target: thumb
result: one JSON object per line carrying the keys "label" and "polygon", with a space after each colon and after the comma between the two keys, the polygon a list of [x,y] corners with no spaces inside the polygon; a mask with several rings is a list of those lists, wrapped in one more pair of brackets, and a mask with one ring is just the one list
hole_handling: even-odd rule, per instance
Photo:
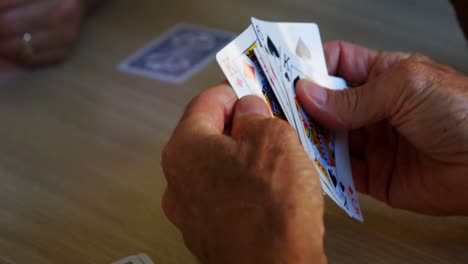
{"label": "thumb", "polygon": [[401,89],[397,88],[402,85],[395,83],[388,83],[389,80],[379,81],[378,78],[366,84],[355,88],[340,90],[334,90],[323,87],[313,82],[306,80],[302,80],[297,83],[296,90],[297,96],[301,104],[310,117],[317,121],[329,129],[338,130],[350,130],[365,126],[365,125],[375,123],[391,116],[393,110],[398,102]]}
{"label": "thumb", "polygon": [[235,107],[234,112],[231,135],[235,137],[242,135],[251,123],[252,121],[265,119],[272,118],[272,113],[270,109],[264,100],[257,96],[245,96],[238,101]]}

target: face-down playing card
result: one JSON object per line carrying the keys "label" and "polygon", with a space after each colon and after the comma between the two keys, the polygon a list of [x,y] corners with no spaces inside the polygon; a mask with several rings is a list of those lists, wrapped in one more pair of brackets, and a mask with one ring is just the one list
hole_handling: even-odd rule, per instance
{"label": "face-down playing card", "polygon": [[168,82],[176,83],[180,83],[186,80],[203,68],[206,64],[212,60],[216,53],[235,37],[232,33],[225,32],[194,25],[186,24],[178,24],[170,30],[127,59],[119,65],[119,69],[123,71]]}

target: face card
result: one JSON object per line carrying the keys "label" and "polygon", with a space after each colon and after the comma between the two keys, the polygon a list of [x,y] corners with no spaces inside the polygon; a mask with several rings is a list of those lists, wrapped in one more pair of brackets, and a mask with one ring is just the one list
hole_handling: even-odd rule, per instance
{"label": "face card", "polygon": [[234,34],[187,24],[178,24],[166,33],[127,59],[119,65],[119,69],[123,71],[168,82],[177,83],[181,83],[189,78],[202,69],[205,65],[209,63],[216,53],[234,38]]}
{"label": "face card", "polygon": [[266,60],[271,66],[271,74],[278,77],[279,82],[278,82],[281,95],[285,100],[290,110],[290,116],[293,122],[290,122],[295,128],[304,147],[307,147],[306,141],[301,129],[300,128],[302,125],[296,111],[295,110],[296,104],[291,96],[290,92],[287,88],[288,86],[284,79],[284,74],[280,65],[281,52],[282,47],[281,36],[273,33],[276,32],[276,24],[262,21],[252,18],[252,25],[255,31],[260,50],[265,54]]}
{"label": "face card", "polygon": [[276,75],[272,72],[272,68],[270,64],[262,50],[257,47],[254,50],[254,52],[262,69],[269,82],[272,89],[282,108],[289,123],[294,127],[295,127],[293,118],[291,114],[290,108],[287,100],[283,93],[283,90],[278,80]]}
{"label": "face card", "polygon": [[[266,30],[260,25],[256,25],[257,32],[257,36],[259,43],[263,43],[263,48],[262,50],[270,56],[270,60],[275,66],[276,73],[281,77],[283,93],[286,93],[285,97],[288,101],[289,107],[294,113],[294,121],[296,125],[296,129],[306,151],[309,154],[313,153],[309,145],[308,139],[304,133],[306,127],[310,126],[305,118],[300,118],[299,111],[301,111],[300,105],[295,97],[294,89],[291,88],[291,78],[289,78],[289,70],[281,68],[282,63],[281,61],[282,55],[280,42],[274,37],[269,35],[268,27],[274,26],[271,22],[266,25]],[[321,180],[324,193],[326,194],[340,206],[342,203],[338,201],[338,199],[330,188],[326,183],[326,178],[325,180],[321,174]],[[312,155],[311,159],[314,160]]]}
{"label": "face card", "polygon": [[[328,187],[332,189],[335,196],[341,202],[341,206],[345,209],[350,216],[362,221],[363,220],[352,177],[347,138],[347,133],[343,132],[336,133],[323,128],[311,118],[310,119],[307,115],[303,118],[307,119],[310,126],[306,133],[309,139],[314,158],[314,162],[316,166],[326,179]],[[300,63],[291,58],[291,75],[293,79],[293,87],[299,79],[310,79],[322,86],[337,90],[341,90],[347,87],[346,83],[343,79],[331,76],[325,76],[309,71],[310,67],[305,63]]]}
{"label": "face card", "polygon": [[258,95],[265,99],[265,100],[270,107],[274,116],[286,120],[286,117],[278,100],[272,89],[270,84],[261,67],[260,63],[255,54],[254,50],[257,44],[255,35],[251,27],[250,27],[243,32],[243,33],[217,54],[217,60],[239,98],[248,95]]}

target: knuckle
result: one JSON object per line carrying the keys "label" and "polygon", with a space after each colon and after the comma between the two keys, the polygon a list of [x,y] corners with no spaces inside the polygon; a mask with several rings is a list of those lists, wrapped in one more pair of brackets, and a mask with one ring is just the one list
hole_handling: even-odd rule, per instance
{"label": "knuckle", "polygon": [[202,93],[197,95],[190,100],[185,106],[185,108],[183,112],[182,119],[183,120],[189,115],[191,111],[195,106],[199,104],[199,102],[203,101],[205,96],[204,93],[206,92],[202,92]]}
{"label": "knuckle", "polygon": [[410,60],[422,63],[434,63],[434,61],[429,57],[421,53],[417,52],[411,52],[409,58]]}
{"label": "knuckle", "polygon": [[345,90],[344,92],[338,93],[341,97],[341,102],[344,106],[344,110],[345,109],[350,112],[355,112],[358,104],[357,103],[357,96],[354,94],[362,90],[360,89],[358,89],[353,91],[349,90]]}
{"label": "knuckle", "polygon": [[[359,109],[359,99],[364,97],[364,89],[346,89],[346,90],[335,93],[337,95],[331,97],[334,102],[330,102],[338,112],[338,116],[346,116],[350,113],[358,113]],[[340,120],[342,124],[348,127],[353,126],[345,120]]]}
{"label": "knuckle", "polygon": [[274,119],[267,119],[269,120],[265,120],[265,122],[263,126],[262,127],[262,131],[261,136],[268,139],[268,141],[272,141],[270,140],[276,141],[279,139],[284,142],[288,142],[293,139],[296,139],[297,137],[296,131],[286,122]]}
{"label": "knuckle", "polygon": [[413,58],[400,61],[397,65],[397,69],[401,72],[396,76],[400,76],[405,83],[406,83],[405,87],[414,88],[418,89],[426,87],[427,82],[430,80],[432,74],[427,73],[430,71],[429,66]]}

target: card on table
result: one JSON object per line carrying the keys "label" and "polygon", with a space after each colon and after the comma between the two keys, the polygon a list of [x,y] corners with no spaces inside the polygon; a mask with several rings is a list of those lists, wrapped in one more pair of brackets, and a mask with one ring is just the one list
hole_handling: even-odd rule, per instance
{"label": "card on table", "polygon": [[151,260],[149,256],[143,253],[141,253],[139,254],[127,257],[124,258],[112,263],[113,264],[154,264],[152,260]]}
{"label": "card on table", "polygon": [[168,82],[177,83],[182,83],[199,71],[214,58],[216,53],[235,37],[232,33],[225,32],[194,25],[186,24],[178,24],[142,49],[131,56],[119,65],[119,69],[123,71]]}
{"label": "card on table", "polygon": [[[317,25],[312,23],[273,23],[252,18],[252,24],[239,36],[217,54],[217,60],[230,83],[239,98],[251,94],[263,96],[276,116],[287,120],[295,129],[304,148],[318,172],[324,193],[328,196],[350,216],[362,222],[363,220],[352,177],[347,137],[347,133],[339,131],[330,131],[324,128],[304,111],[296,97],[295,85],[299,79],[310,79],[325,87],[338,90],[348,87],[343,79],[328,75],[327,68],[319,31]],[[278,115],[275,109],[281,109],[285,116]]]}

